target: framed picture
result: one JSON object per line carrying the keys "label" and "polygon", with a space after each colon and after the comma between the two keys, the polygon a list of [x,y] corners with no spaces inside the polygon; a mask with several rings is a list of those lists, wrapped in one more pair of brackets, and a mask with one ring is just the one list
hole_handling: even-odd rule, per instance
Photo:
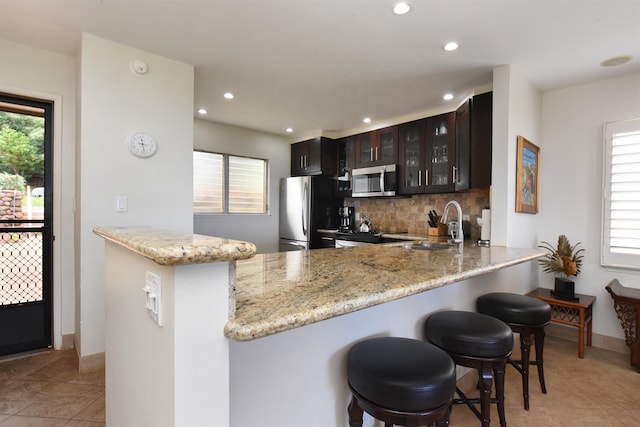
{"label": "framed picture", "polygon": [[536,214],[538,211],[539,189],[539,148],[522,136],[517,136],[517,160],[516,183],[516,212],[531,213]]}

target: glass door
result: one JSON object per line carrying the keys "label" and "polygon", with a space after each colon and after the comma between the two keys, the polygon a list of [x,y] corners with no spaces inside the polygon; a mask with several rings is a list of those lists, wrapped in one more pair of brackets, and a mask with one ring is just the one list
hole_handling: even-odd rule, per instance
{"label": "glass door", "polygon": [[53,103],[16,97],[0,93],[0,196],[2,200],[0,207],[0,320],[0,355],[16,353],[51,346],[52,288],[52,257],[53,239],[51,223],[52,219],[51,166]]}

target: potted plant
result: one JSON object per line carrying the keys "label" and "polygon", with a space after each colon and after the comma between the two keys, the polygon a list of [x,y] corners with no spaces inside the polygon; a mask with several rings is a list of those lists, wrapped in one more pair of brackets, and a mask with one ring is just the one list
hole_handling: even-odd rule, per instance
{"label": "potted plant", "polygon": [[578,249],[579,243],[575,245],[571,245],[568,239],[565,235],[559,235],[556,248],[544,241],[538,246],[547,250],[547,254],[537,262],[542,266],[544,272],[556,274],[555,282],[554,293],[559,297],[567,299],[575,299],[575,289],[574,282],[568,279],[571,276],[577,276],[581,270],[584,249]]}

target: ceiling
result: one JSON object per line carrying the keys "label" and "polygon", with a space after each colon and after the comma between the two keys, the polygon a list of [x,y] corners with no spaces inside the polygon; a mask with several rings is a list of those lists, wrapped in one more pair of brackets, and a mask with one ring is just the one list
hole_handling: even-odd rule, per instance
{"label": "ceiling", "polygon": [[[493,68],[509,64],[541,91],[545,91],[640,71],[640,0],[412,0],[412,12],[400,17],[392,13],[393,0],[0,0],[0,38],[75,56],[80,44],[81,31],[194,65],[195,69],[194,117],[200,107],[208,109],[207,119],[283,135],[291,126],[293,139],[316,133],[343,135],[358,129],[375,128],[426,112],[454,110],[470,93],[491,87]],[[617,67],[601,67],[600,62],[619,55],[633,55],[633,60]],[[461,45],[457,51],[445,52],[442,45],[454,39]],[[222,98],[227,90],[235,94],[233,101]],[[443,102],[442,95],[449,91],[455,99]],[[363,117],[371,117],[371,124],[363,125]]]}

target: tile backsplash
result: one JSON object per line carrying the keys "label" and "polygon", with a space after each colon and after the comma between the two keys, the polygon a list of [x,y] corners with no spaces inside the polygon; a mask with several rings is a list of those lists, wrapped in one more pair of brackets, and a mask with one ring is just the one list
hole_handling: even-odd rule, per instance
{"label": "tile backsplash", "polygon": [[[445,206],[450,200],[455,200],[461,205],[463,215],[469,215],[471,230],[471,238],[476,239],[480,237],[480,227],[475,220],[480,217],[483,209],[489,206],[490,200],[489,189],[483,189],[447,194],[433,194],[415,195],[411,197],[381,198],[345,198],[345,205],[354,207],[356,215],[355,226],[359,226],[361,215],[366,214],[372,223],[375,230],[396,233],[408,232],[410,234],[426,235],[428,226],[428,210],[434,210],[441,216]],[[450,218],[455,219],[457,214],[454,212]]]}

